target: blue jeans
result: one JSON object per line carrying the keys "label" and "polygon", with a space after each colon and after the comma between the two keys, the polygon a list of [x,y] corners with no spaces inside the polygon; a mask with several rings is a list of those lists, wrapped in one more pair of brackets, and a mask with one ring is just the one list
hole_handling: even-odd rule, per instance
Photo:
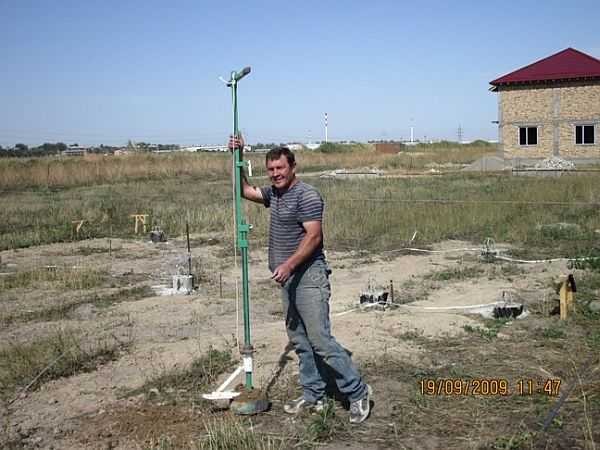
{"label": "blue jeans", "polygon": [[317,260],[295,272],[282,287],[283,312],[286,319],[287,334],[299,359],[300,382],[303,388],[303,397],[308,402],[314,403],[325,395],[328,374],[332,375],[339,391],[351,402],[362,399],[366,393],[367,388],[347,351],[332,337],[329,316],[330,283],[328,278],[330,271],[325,261]]}

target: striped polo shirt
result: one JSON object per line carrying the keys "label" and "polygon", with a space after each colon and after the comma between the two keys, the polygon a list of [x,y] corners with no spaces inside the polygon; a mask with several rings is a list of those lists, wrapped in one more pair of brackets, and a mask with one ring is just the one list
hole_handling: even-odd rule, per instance
{"label": "striped polo shirt", "polygon": [[[273,271],[296,251],[306,232],[302,224],[309,221],[323,221],[324,203],[320,194],[315,188],[301,181],[299,181],[287,190],[282,192],[272,186],[262,187],[261,190],[265,207],[270,208],[269,247],[269,269]],[[310,263],[318,259],[323,259],[323,238],[321,242],[304,264]]]}

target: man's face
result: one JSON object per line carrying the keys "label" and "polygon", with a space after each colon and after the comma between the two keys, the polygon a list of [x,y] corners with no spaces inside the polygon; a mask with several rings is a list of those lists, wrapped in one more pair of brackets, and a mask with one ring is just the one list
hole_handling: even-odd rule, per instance
{"label": "man's face", "polygon": [[274,186],[278,189],[283,190],[288,189],[294,180],[295,178],[295,166],[290,167],[286,157],[283,154],[279,159],[273,160],[268,160],[266,164],[268,174],[272,184]]}

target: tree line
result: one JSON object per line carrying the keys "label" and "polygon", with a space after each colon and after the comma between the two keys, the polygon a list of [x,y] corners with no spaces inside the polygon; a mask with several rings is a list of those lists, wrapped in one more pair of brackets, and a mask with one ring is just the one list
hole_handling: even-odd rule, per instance
{"label": "tree line", "polygon": [[26,157],[43,156],[60,154],[60,153],[68,148],[66,144],[60,142],[56,143],[45,143],[39,146],[30,148],[26,144],[18,143],[13,147],[4,147],[0,146],[0,157]]}
{"label": "tree line", "polygon": [[[0,158],[13,157],[37,157],[58,155],[70,148],[76,148],[80,146],[76,143],[69,146],[62,142],[55,143],[46,143],[34,147],[30,147],[22,143],[18,143],[11,147],[4,147],[0,145]],[[172,144],[151,144],[142,142],[136,143],[129,141],[125,149],[132,151],[147,152],[159,150],[177,150],[179,146]],[[92,147],[86,147],[86,153],[109,154],[113,153],[124,148],[121,146],[108,146],[101,144],[100,146]]]}

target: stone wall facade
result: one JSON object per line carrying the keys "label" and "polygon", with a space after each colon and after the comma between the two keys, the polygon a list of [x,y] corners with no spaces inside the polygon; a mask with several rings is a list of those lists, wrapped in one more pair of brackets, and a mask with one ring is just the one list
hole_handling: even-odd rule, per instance
{"label": "stone wall facade", "polygon": [[[576,158],[600,158],[600,81],[557,83],[534,86],[500,86],[497,90],[500,151],[506,159],[521,158],[545,158],[556,156],[567,159]],[[594,125],[595,144],[575,144],[575,129],[576,125]],[[519,127],[538,127],[538,141],[536,145],[522,146],[519,141]]]}

